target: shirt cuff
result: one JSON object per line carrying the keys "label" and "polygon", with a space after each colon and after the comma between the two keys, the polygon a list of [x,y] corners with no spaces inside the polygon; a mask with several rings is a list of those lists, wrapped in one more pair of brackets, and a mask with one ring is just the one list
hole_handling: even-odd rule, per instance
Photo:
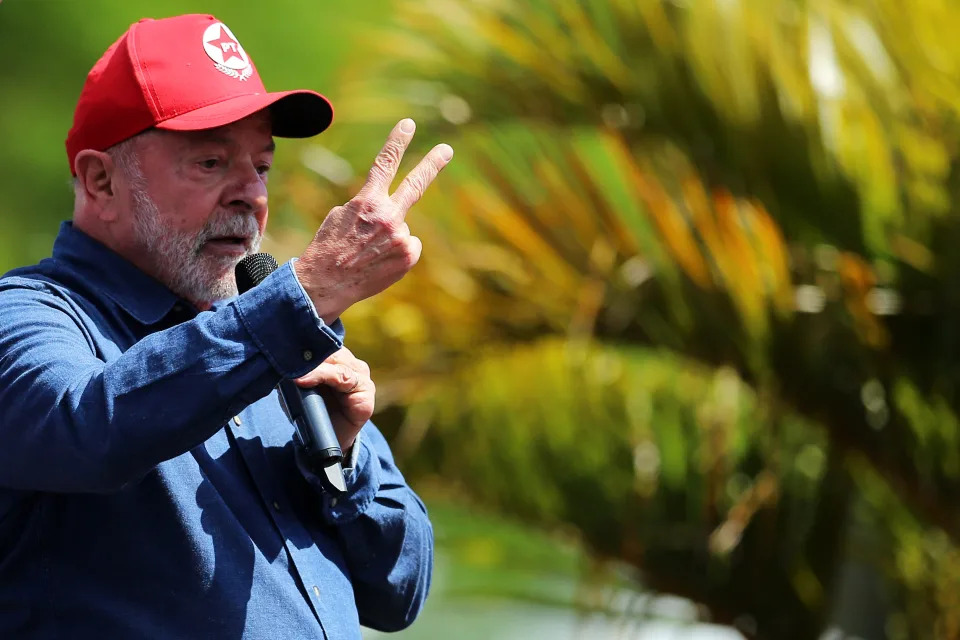
{"label": "shirt cuff", "polygon": [[344,461],[344,476],[347,488],[346,493],[336,496],[326,493],[322,494],[323,506],[322,512],[324,520],[330,524],[346,524],[358,518],[372,502],[380,487],[380,463],[376,452],[372,450],[367,438],[362,438],[362,432],[356,439],[351,451],[350,459]]}
{"label": "shirt cuff", "polygon": [[343,327],[339,319],[331,326],[326,325],[317,315],[311,301],[297,279],[291,262],[286,263],[264,279],[261,283],[238,297],[233,301],[245,326],[253,341],[278,373],[286,379],[296,378],[306,374],[343,346]]}
{"label": "shirt cuff", "polygon": [[358,464],[360,447],[361,435],[358,433],[354,440],[349,452],[349,456],[343,460],[343,470],[345,474],[351,474],[344,477],[349,480]]}

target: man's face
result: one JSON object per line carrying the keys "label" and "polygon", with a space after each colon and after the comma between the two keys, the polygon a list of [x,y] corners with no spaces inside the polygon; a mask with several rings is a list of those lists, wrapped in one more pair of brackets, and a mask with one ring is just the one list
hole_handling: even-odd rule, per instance
{"label": "man's face", "polygon": [[273,144],[269,117],[262,112],[221,128],[195,132],[158,132],[146,138],[138,153],[141,176],[131,176],[130,192],[134,242],[140,254],[137,261],[173,291],[203,309],[211,302],[237,294],[233,268],[243,257],[257,251],[267,222],[267,173],[273,161]]}

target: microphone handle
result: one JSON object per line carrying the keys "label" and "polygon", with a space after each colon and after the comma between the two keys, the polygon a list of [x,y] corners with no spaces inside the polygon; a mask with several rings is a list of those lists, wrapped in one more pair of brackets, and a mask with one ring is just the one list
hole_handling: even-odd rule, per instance
{"label": "microphone handle", "polygon": [[290,416],[296,427],[297,435],[303,446],[302,452],[309,470],[326,483],[326,488],[336,493],[345,491],[342,475],[342,451],[323,399],[317,388],[305,389],[297,386],[293,380],[282,380],[279,385],[281,394]]}

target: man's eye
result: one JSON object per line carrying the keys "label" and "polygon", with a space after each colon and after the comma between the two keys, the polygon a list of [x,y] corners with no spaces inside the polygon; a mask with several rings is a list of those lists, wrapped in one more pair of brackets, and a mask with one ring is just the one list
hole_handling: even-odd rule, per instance
{"label": "man's eye", "polygon": [[257,168],[259,175],[263,176],[267,175],[270,169],[270,165],[262,165]]}
{"label": "man's eye", "polygon": [[219,160],[215,158],[210,158],[212,159],[207,159],[200,162],[199,164],[202,168],[207,169],[215,169],[220,165]]}

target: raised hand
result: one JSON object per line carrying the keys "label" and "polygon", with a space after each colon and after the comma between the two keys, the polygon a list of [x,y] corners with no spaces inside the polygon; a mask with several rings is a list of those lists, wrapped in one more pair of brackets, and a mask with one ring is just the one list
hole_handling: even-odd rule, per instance
{"label": "raised hand", "polygon": [[369,172],[367,180],[356,196],[346,203],[331,210],[308,247],[295,265],[298,278],[325,322],[332,322],[354,303],[379,293],[403,277],[419,260],[422,248],[420,240],[412,234],[405,220],[408,210],[418,201],[432,181],[453,156],[453,149],[447,144],[436,145],[406,177],[391,196],[389,191],[405,151],[414,133],[415,125],[412,119],[403,119],[393,128]]}

